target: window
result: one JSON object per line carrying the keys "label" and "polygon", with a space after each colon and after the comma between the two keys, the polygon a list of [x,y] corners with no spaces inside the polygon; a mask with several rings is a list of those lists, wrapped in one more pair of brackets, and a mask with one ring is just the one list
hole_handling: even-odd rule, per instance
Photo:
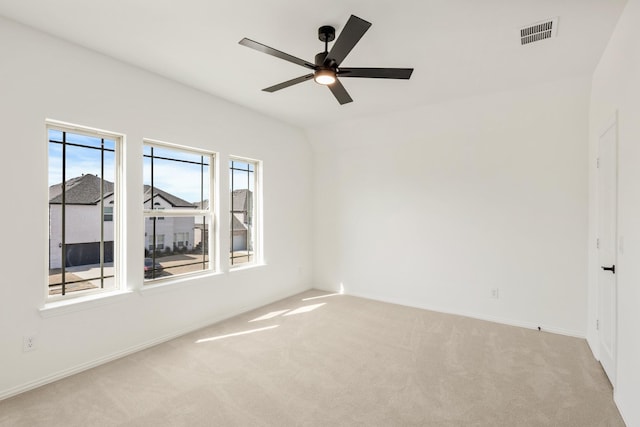
{"label": "window", "polygon": [[230,162],[230,203],[231,207],[230,224],[230,263],[232,267],[249,264],[257,262],[258,234],[257,208],[258,186],[257,174],[259,162],[245,159],[234,158]]}
{"label": "window", "polygon": [[113,221],[113,206],[107,206],[109,207],[104,207],[104,212],[103,219],[105,222],[109,222]]}
{"label": "window", "polygon": [[152,141],[145,141],[143,159],[145,235],[145,283],[155,280],[190,273],[209,271],[213,268],[210,258],[212,251],[213,237],[210,232],[213,216],[209,201],[212,197],[213,167],[213,153]]}
{"label": "window", "polygon": [[162,234],[157,234],[156,237],[155,248],[158,250],[163,250],[164,248],[164,237],[166,237]]}
{"label": "window", "polygon": [[47,126],[48,147],[49,223],[49,249],[47,295],[51,299],[117,289],[117,255],[120,247],[118,210],[120,181],[118,174],[120,154],[121,136],[100,131],[48,121]]}
{"label": "window", "polygon": [[180,233],[175,233],[174,240],[174,248],[181,249],[185,249],[188,245],[188,237],[189,233],[187,232],[184,232]]}

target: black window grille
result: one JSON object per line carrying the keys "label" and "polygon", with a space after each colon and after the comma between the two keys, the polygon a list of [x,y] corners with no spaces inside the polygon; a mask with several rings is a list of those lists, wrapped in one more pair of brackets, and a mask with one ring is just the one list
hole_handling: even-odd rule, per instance
{"label": "black window grille", "polygon": [[255,220],[254,215],[255,193],[255,171],[256,167],[255,163],[249,161],[235,160],[230,160],[230,194],[231,198],[230,202],[231,206],[230,225],[230,264],[232,266],[254,262],[255,258],[254,246],[255,242]]}
{"label": "black window grille", "polygon": [[49,268],[48,295],[64,295],[74,292],[115,288],[114,242],[115,238],[113,203],[116,198],[116,141],[99,135],[86,134],[51,128],[48,131],[49,170]]}
{"label": "black window grille", "polygon": [[[144,175],[145,231],[146,245],[145,258],[145,279],[151,280],[164,277],[206,270],[210,268],[210,252],[209,237],[211,216],[209,204],[212,155],[147,144],[144,148]],[[184,236],[197,236],[199,241],[191,243],[185,240]],[[189,213],[191,211],[207,211],[202,215]],[[158,242],[160,234],[164,235],[162,242]],[[178,241],[177,236],[183,237]]]}

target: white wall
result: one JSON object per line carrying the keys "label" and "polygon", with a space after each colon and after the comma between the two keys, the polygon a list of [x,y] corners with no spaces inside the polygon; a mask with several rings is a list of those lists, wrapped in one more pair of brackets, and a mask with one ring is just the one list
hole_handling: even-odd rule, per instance
{"label": "white wall", "polygon": [[[346,293],[400,303],[581,336],[586,336],[587,299],[586,287],[587,177],[589,76],[538,87],[451,102],[312,130],[308,133],[314,147],[315,188],[314,275],[317,287],[335,291],[342,284]],[[499,299],[491,299],[491,289],[499,288]]]}
{"label": "white wall", "polygon": [[[3,184],[0,229],[5,245],[1,260],[0,301],[0,398],[156,341],[307,289],[311,282],[311,180],[312,152],[302,132],[242,108],[0,18],[0,116],[2,120],[2,155],[0,159],[0,180]],[[229,197],[220,196],[222,265],[223,274],[202,278],[153,292],[133,292],[114,299],[110,303],[48,317],[40,314],[46,281],[48,184],[45,118],[53,119],[126,134],[125,165],[127,184],[124,199],[127,211],[125,223],[127,237],[124,276],[127,286],[138,289],[143,281],[142,140],[149,138],[220,152],[219,165],[225,170],[230,155],[264,160],[264,238],[265,266],[229,273],[226,250],[229,246]],[[37,351],[22,353],[23,335],[37,333]],[[228,188],[228,174],[219,173],[221,189]]]}
{"label": "white wall", "polygon": [[[597,150],[598,137],[604,125],[618,111],[618,235],[623,245],[617,254],[618,328],[618,338],[617,379],[614,397],[628,426],[640,426],[640,407],[637,400],[640,395],[640,342],[638,328],[640,324],[640,225],[640,43],[640,26],[640,0],[629,0],[602,58],[593,76],[590,117],[590,234],[589,242],[595,242],[597,213],[596,206],[597,175],[594,167]],[[591,243],[589,258],[589,344],[597,351],[598,343],[595,321],[597,314],[597,256],[595,248]]]}

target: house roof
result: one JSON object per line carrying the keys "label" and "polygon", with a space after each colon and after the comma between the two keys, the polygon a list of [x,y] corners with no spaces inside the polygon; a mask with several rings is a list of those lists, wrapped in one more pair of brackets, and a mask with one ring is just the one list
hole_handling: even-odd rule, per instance
{"label": "house roof", "polygon": [[[94,205],[100,202],[102,181],[104,183],[104,198],[113,193],[113,183],[106,180],[103,181],[95,175],[91,174],[83,174],[82,176],[73,178],[66,181],[66,188],[65,203],[79,205]],[[49,187],[49,204],[62,204],[62,183]]]}
{"label": "house roof", "polygon": [[[232,210],[235,212],[242,212],[249,211],[251,200],[251,196],[252,192],[246,189],[239,189],[233,191],[233,195]],[[193,206],[198,209],[209,209],[209,201],[210,200],[206,199],[202,202],[194,202]]]}
{"label": "house roof", "polygon": [[[77,205],[94,205],[100,202],[101,185],[102,181],[99,177],[91,174],[83,174],[82,176],[73,178],[66,181],[66,192],[65,203]],[[172,207],[183,208],[194,208],[195,205],[154,186],[154,196],[159,196],[166,200]],[[49,186],[49,204],[62,204],[62,183]],[[104,198],[109,196],[113,193],[114,183],[104,179]],[[151,189],[149,185],[144,185],[144,194],[145,202],[149,201],[151,194]]]}
{"label": "house roof", "polygon": [[[194,204],[171,194],[167,192],[156,187],[153,188],[154,197],[159,196],[168,202],[172,207],[177,208],[195,208]],[[144,185],[144,201],[145,203],[149,201],[151,197],[151,185]]]}
{"label": "house roof", "polygon": [[251,207],[250,205],[251,201],[251,197],[252,191],[245,189],[241,189],[237,190],[234,190],[232,198],[233,202],[232,211],[237,212],[249,211]]}
{"label": "house roof", "polygon": [[235,214],[233,214],[232,217],[232,231],[243,231],[247,230],[247,226],[241,221],[239,220]]}
{"label": "house roof", "polygon": [[[233,190],[233,195],[232,210],[235,212],[242,212],[249,211],[251,200],[251,196],[252,192],[246,189]],[[209,201],[210,200],[206,199],[202,202],[194,202],[193,205],[196,209],[209,209]]]}
{"label": "house roof", "polygon": [[194,202],[193,205],[196,209],[208,209],[209,207],[209,200],[207,199],[203,200],[205,201],[199,202]]}

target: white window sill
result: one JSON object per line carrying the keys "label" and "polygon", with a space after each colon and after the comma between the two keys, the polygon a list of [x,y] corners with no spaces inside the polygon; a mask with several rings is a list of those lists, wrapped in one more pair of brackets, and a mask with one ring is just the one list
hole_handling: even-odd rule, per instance
{"label": "white window sill", "polygon": [[250,270],[252,269],[266,266],[267,264],[263,262],[258,263],[244,264],[238,266],[234,266],[230,267],[229,272],[235,272],[239,271]]}
{"label": "white window sill", "polygon": [[137,291],[143,295],[171,291],[182,288],[183,286],[201,283],[201,279],[210,278],[223,275],[221,272],[208,272],[206,273],[185,274],[176,278],[164,279],[157,279],[153,281],[148,281]]}
{"label": "white window sill", "polygon": [[130,290],[117,291],[98,293],[89,295],[45,303],[43,307],[39,309],[40,315],[45,318],[63,315],[106,305],[121,301],[134,293]]}

